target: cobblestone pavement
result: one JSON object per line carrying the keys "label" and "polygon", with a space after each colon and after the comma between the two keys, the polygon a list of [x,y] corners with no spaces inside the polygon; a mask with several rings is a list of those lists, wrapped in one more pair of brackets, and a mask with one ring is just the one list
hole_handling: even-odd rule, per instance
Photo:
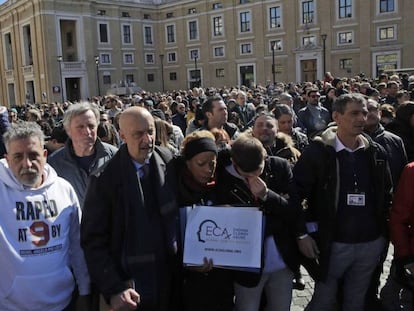
{"label": "cobblestone pavement", "polygon": [[[305,307],[310,300],[313,292],[314,283],[308,274],[307,274],[306,270],[302,269],[302,274],[304,279],[306,283],[306,288],[302,291],[294,290],[293,295],[291,307],[291,311],[303,311]],[[392,245],[390,245],[388,255],[386,260],[384,264],[384,271],[381,277],[381,288],[385,284],[389,271],[391,264],[393,249]],[[104,303],[103,299],[101,299],[101,306],[100,311],[109,311],[109,307]]]}
{"label": "cobblestone pavement", "polygon": [[[314,287],[314,283],[308,274],[305,269],[302,268],[302,275],[305,281],[306,285],[305,289],[302,291],[294,290],[293,295],[291,307],[291,311],[303,311],[306,306],[310,300],[313,292]],[[381,276],[381,289],[385,283],[388,276],[389,271],[391,264],[392,259],[393,249],[392,245],[390,245],[388,253],[383,269],[383,273]]]}

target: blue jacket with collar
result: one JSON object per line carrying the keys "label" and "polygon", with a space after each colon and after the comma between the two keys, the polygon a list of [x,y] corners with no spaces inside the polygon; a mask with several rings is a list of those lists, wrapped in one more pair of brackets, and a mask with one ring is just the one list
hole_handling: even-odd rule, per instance
{"label": "blue jacket with collar", "polygon": [[[306,222],[317,222],[318,230],[315,235],[320,253],[319,266],[320,270],[317,277],[324,279],[327,273],[331,246],[334,240],[334,235],[337,218],[338,199],[340,182],[338,161],[335,148],[336,127],[329,127],[313,140],[301,156],[293,169],[295,191],[298,195],[293,203],[300,212],[297,218],[296,232],[307,233]],[[368,154],[370,163],[369,168],[374,182],[372,186],[375,194],[376,218],[384,236],[388,235],[388,229],[389,209],[391,205],[392,191],[392,180],[386,152],[380,145],[372,141],[368,136],[361,134],[361,138],[365,145],[365,150]]]}

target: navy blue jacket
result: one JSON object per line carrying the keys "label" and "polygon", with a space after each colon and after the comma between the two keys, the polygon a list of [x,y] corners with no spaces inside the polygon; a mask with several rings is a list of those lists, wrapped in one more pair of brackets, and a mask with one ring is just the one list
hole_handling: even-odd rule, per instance
{"label": "navy blue jacket", "polygon": [[[297,217],[297,231],[307,234],[306,222],[314,222],[318,223],[317,242],[320,253],[320,269],[319,278],[324,279],[328,270],[329,258],[337,221],[337,216],[339,188],[339,172],[335,147],[335,137],[336,127],[328,127],[321,135],[316,137],[300,157],[293,170],[295,192],[299,195],[298,200],[294,204],[302,211]],[[388,233],[387,224],[392,195],[392,181],[386,152],[380,145],[373,142],[368,136],[360,135],[369,157],[371,178],[374,182],[372,186],[375,194],[376,219],[381,228],[381,232],[385,237]]]}

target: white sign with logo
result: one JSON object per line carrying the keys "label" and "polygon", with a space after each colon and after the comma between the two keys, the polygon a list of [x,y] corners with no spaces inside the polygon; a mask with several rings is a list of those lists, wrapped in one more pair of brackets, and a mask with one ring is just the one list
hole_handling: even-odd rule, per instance
{"label": "white sign with logo", "polygon": [[214,266],[220,266],[225,268],[256,271],[260,269],[261,265],[261,257],[263,237],[263,213],[258,208],[250,207],[228,207],[196,206],[187,213],[187,217],[184,242],[184,256],[183,260],[185,265],[203,265],[203,257],[212,258]]}

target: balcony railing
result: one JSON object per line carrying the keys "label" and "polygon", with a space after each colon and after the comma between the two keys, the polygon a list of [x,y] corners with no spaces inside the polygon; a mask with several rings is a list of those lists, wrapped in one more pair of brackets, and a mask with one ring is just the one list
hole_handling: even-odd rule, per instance
{"label": "balcony railing", "polygon": [[75,71],[84,70],[86,69],[85,62],[83,61],[76,61],[74,62],[62,62],[62,70],[65,71]]}
{"label": "balcony railing", "polygon": [[11,68],[11,70],[6,70],[5,73],[5,77],[8,78],[12,78],[14,76],[14,72]]}
{"label": "balcony railing", "polygon": [[27,66],[23,66],[22,68],[22,72],[24,75],[27,74],[32,74],[33,72],[33,66],[31,65]]}

